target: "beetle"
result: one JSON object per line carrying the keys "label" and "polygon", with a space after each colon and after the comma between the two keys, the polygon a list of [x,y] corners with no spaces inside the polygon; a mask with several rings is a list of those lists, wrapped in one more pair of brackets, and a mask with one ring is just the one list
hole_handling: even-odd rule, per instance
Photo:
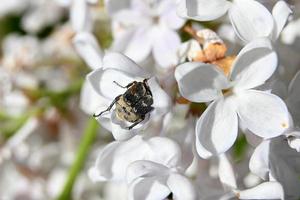
{"label": "beetle", "polygon": [[123,94],[117,96],[108,107],[107,109],[103,111],[96,115],[96,114],[92,115],[95,117],[99,117],[105,112],[110,111],[113,106],[116,105],[116,114],[119,119],[132,123],[133,124],[126,128],[130,130],[144,120],[147,114],[151,112],[155,108],[152,107],[153,103],[153,96],[149,86],[147,82],[150,78],[147,78],[142,81],[134,81],[125,86],[121,85],[115,81],[112,82],[122,88],[127,89]]}

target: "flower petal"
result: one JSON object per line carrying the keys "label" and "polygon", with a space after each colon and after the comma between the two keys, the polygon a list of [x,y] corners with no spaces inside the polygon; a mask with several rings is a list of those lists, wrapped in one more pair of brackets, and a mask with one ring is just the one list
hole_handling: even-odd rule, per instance
{"label": "flower petal", "polygon": [[87,65],[93,69],[96,69],[101,67],[102,65],[102,59],[103,55],[102,51],[99,46],[96,39],[91,33],[85,32],[79,32],[81,33],[77,33],[73,40],[76,50],[84,61],[88,64]]}
{"label": "flower petal", "polygon": [[72,26],[72,27],[76,32],[87,31],[91,31],[92,27],[92,21],[87,3],[86,0],[75,0],[77,1],[72,1],[72,3],[70,13],[70,18]]}
{"label": "flower petal", "polygon": [[85,81],[82,87],[81,93],[80,96],[80,108],[85,112],[89,114],[93,114],[98,111],[100,107],[106,107],[107,103],[108,103],[106,99],[103,98],[97,93],[95,91],[88,81]]}
{"label": "flower petal", "polygon": [[148,140],[148,147],[150,147],[151,151],[149,155],[149,160],[150,160],[154,162],[159,163],[166,166],[170,168],[178,166],[181,160],[182,155],[181,154],[181,150],[179,145],[171,139],[163,137],[152,137],[152,138]]}
{"label": "flower petal", "polygon": [[239,199],[279,199],[283,200],[284,198],[284,192],[282,187],[280,183],[278,182],[264,182],[266,183],[262,183],[259,185],[250,189],[243,190],[238,192],[237,197],[238,195]]}
{"label": "flower petal", "polygon": [[178,34],[175,31],[166,29],[163,29],[158,32],[157,33],[154,44],[153,45],[153,55],[157,63],[162,67],[169,67],[177,64],[178,58],[177,52],[180,46],[180,38]]}
{"label": "flower petal", "polygon": [[159,176],[164,176],[168,175],[170,169],[165,166],[151,161],[141,160],[139,160],[132,163],[128,166],[126,175],[128,184],[132,183],[132,182],[138,178],[143,178]]}
{"label": "flower petal", "polygon": [[172,29],[176,30],[182,27],[184,24],[186,20],[179,17],[176,12],[176,2],[173,0],[164,0],[166,1],[161,1],[159,8],[160,12],[161,12],[160,19],[160,23],[162,23],[168,27]]}
{"label": "flower petal", "polygon": [[156,113],[153,115],[161,115],[166,113],[170,108],[171,104],[171,100],[167,93],[160,87],[156,78],[154,77],[153,77],[148,80],[148,84],[151,90],[153,98],[153,105],[152,105],[155,109],[156,110],[152,111]]}
{"label": "flower petal", "polygon": [[289,114],[286,106],[284,102],[280,98],[275,95],[266,92],[254,90],[246,90],[248,91],[240,92],[237,96],[239,105],[237,109],[239,117],[246,127],[255,134],[261,137],[265,138],[269,138],[276,137],[280,135],[289,128]]}
{"label": "flower petal", "polygon": [[202,0],[181,0],[179,4],[178,3],[177,11],[178,15],[182,17],[189,18],[200,21],[208,21],[216,19],[220,17],[226,13],[229,8],[231,4],[228,1],[224,0],[208,0],[210,1]]}
{"label": "flower petal", "polygon": [[270,12],[263,5],[256,1],[252,0],[235,0],[229,10],[229,14],[230,20],[237,35],[244,41],[249,42],[256,38],[263,37],[269,37],[273,30],[274,23],[273,18]]}
{"label": "flower petal", "polygon": [[[137,65],[134,61],[123,54],[115,52],[110,52],[106,54],[105,55],[103,59],[103,69],[116,69],[124,72],[129,74],[133,76],[139,76],[145,78],[149,78],[150,75],[145,72],[141,67]],[[118,81],[120,80],[118,79],[117,79]]]}
{"label": "flower petal", "polygon": [[220,182],[224,185],[223,186],[227,187],[231,190],[232,189],[237,188],[236,180],[235,177],[233,167],[228,159],[225,154],[221,154],[219,157],[219,167],[218,169]]}
{"label": "flower petal", "polygon": [[264,141],[256,147],[250,159],[249,163],[249,167],[250,171],[258,176],[263,179],[266,180],[268,177],[270,169],[269,164],[270,144],[270,140],[266,140]]}
{"label": "flower petal", "polygon": [[[179,162],[181,156],[180,151],[180,147],[176,143],[171,140],[167,138],[159,137],[153,137],[150,139],[145,139],[138,135],[126,141],[116,141],[109,144],[103,149],[101,153],[98,157],[95,164],[94,168],[94,174],[98,175],[98,177],[94,177],[94,180],[115,180],[124,181],[126,177],[126,171],[129,165],[134,162],[140,160],[146,160],[164,164],[169,164],[172,166]],[[95,173],[96,169],[97,173]]]}
{"label": "flower petal", "polygon": [[253,88],[257,86],[261,85],[268,79],[269,79],[276,69],[278,60],[277,57],[276,52],[270,48],[270,42],[264,39],[260,39],[252,42],[245,46],[241,51],[235,61],[233,67],[231,74],[231,78],[235,83],[235,88],[240,89],[246,89]]}
{"label": "flower petal", "polygon": [[221,99],[215,101],[209,105],[209,106],[201,116],[197,123],[196,128],[196,148],[198,153],[200,157],[207,158],[213,155],[221,154],[225,152],[232,146],[236,139],[238,131],[238,122],[237,115],[231,100],[221,98]]}
{"label": "flower petal", "polygon": [[177,173],[171,173],[167,180],[167,184],[173,195],[174,200],[175,199],[182,200],[196,200],[197,198],[197,194],[195,189],[193,185],[189,179],[184,176]]}
{"label": "flower petal", "polygon": [[153,29],[149,26],[141,26],[134,32],[132,37],[128,44],[128,45],[124,52],[125,54],[126,55],[132,59],[137,62],[141,62],[147,58],[150,54],[152,49],[153,41],[153,36],[156,34],[153,34]]}
{"label": "flower petal", "polygon": [[128,74],[122,72],[122,71],[111,69],[104,70],[102,68],[95,70],[87,75],[87,79],[90,83],[96,92],[103,97],[111,101],[112,101],[119,95],[123,94],[126,90],[126,89],[120,87],[112,81],[116,81],[121,85],[125,86],[130,83],[136,80],[134,77],[132,77]]}
{"label": "flower petal", "polygon": [[139,200],[143,199],[148,200],[157,200],[164,199],[170,194],[170,190],[169,189],[165,184],[165,177],[151,177],[147,178],[141,178],[137,179],[132,183],[130,185],[128,191],[128,199],[131,200]]}
{"label": "flower petal", "polygon": [[226,88],[229,84],[227,79],[223,73],[215,66],[210,64],[206,64],[198,62],[190,62],[179,65],[176,69],[175,73],[175,77],[179,87],[180,94],[191,101],[196,102],[206,102],[211,101],[215,99],[221,95],[221,89]]}
{"label": "flower petal", "polygon": [[272,13],[275,23],[275,25],[273,33],[273,40],[276,40],[279,36],[287,21],[289,17],[292,13],[292,11],[288,5],[285,1],[278,1],[273,8]]}

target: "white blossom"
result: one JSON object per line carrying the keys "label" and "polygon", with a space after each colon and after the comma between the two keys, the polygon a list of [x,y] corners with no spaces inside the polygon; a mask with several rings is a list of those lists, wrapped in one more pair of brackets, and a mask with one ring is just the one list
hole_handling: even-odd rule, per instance
{"label": "white blossom", "polygon": [[235,0],[231,1],[225,0],[181,0],[178,6],[178,14],[183,17],[189,18],[200,21],[209,21],[214,20],[222,16],[228,12],[229,17],[232,25],[236,33],[240,38],[246,42],[249,42],[259,37],[267,37],[273,40],[277,39],[285,24],[288,18],[292,11],[284,1],[278,1],[277,4],[273,7],[272,14],[261,4],[257,1],[253,0]]}
{"label": "white blossom", "polygon": [[270,44],[267,40],[262,39],[251,42],[243,48],[237,57],[233,65],[230,76],[226,77],[215,65],[198,62],[185,63],[178,66],[175,72],[175,76],[179,86],[179,91],[184,97],[193,102],[212,102],[201,116],[196,125],[196,145],[198,153],[201,157],[206,158],[227,151],[233,144],[236,139],[238,130],[238,118],[250,131],[259,136],[265,138],[271,138],[282,134],[289,126],[289,120],[287,108],[283,101],[275,95],[266,92],[255,90],[257,86],[261,85],[272,75],[276,68],[277,64],[277,57],[274,51],[270,48]]}
{"label": "white blossom", "polygon": [[119,4],[119,1],[113,0],[106,1],[106,5],[112,17],[114,28],[113,28],[115,39],[112,48],[113,50],[120,51],[132,59],[137,62],[143,62],[151,53],[153,56],[157,63],[162,67],[168,67],[177,64],[176,51],[180,44],[180,37],[176,31],[183,25],[185,21],[176,15],[176,2],[172,0],[146,1],[134,0],[124,2],[124,4]]}
{"label": "white blossom", "polygon": [[93,88],[103,100],[105,107],[99,108],[94,112],[97,113],[106,109],[113,101],[117,96],[123,94],[126,90],[117,85],[114,81],[123,86],[125,86],[130,83],[134,81],[141,81],[149,77],[148,83],[153,97],[153,104],[154,110],[147,114],[146,118],[139,124],[132,129],[128,130],[129,123],[123,120],[120,120],[116,115],[114,107],[111,112],[107,112],[102,115],[98,117],[99,122],[110,129],[112,133],[116,139],[126,139],[131,137],[138,133],[141,129],[145,128],[145,124],[152,118],[157,116],[161,116],[167,112],[169,108],[170,104],[170,100],[168,95],[161,89],[155,77],[151,77],[151,75],[146,72],[133,61],[127,57],[119,53],[107,53],[104,57],[102,62],[102,66],[89,74],[87,78]]}
{"label": "white blossom", "polygon": [[250,160],[249,167],[252,172],[260,177],[265,180],[276,181],[280,182],[284,189],[286,199],[298,199],[300,196],[299,188],[298,186],[300,182],[298,175],[300,171],[299,165],[300,161],[299,153],[289,147],[286,141],[281,137],[263,141],[255,150]]}

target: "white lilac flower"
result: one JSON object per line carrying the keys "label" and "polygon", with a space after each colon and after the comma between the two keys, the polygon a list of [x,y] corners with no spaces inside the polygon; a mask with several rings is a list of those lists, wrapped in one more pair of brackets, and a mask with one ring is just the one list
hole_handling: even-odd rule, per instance
{"label": "white lilac flower", "polygon": [[43,56],[41,45],[41,44],[37,38],[32,36],[26,35],[27,36],[22,36],[14,34],[11,34],[5,38],[2,44],[3,57],[2,58],[1,62],[3,66],[4,67],[12,69],[27,68],[31,68],[35,66],[37,62],[41,60]]}
{"label": "white lilac flower", "polygon": [[155,162],[160,163],[164,163],[169,166],[174,166],[180,161],[181,157],[181,153],[179,145],[170,139],[165,137],[159,137],[145,138],[138,135],[126,141],[115,141],[111,143],[104,147],[100,154],[97,158],[95,166],[90,169],[89,174],[90,178],[94,181],[126,181],[126,171],[129,165],[134,162],[140,160],[146,160]]}
{"label": "white lilac flower", "polygon": [[128,199],[164,199],[172,192],[174,199],[195,199],[195,192],[192,183],[183,175],[184,169],[181,165],[182,154],[179,145],[170,139],[165,137],[159,137],[145,138],[141,136],[136,136],[126,141],[116,141],[109,144],[103,149],[99,157],[97,158],[95,166],[90,169],[89,174],[91,179],[95,181],[119,181],[124,182],[127,180],[129,188],[128,191]]}
{"label": "white lilac flower", "polygon": [[208,175],[207,165],[204,165],[206,171],[202,171],[202,173],[198,175],[195,185],[197,188],[198,194],[202,199],[207,200],[221,200],[244,199],[283,199],[284,193],[283,189],[280,183],[275,181],[268,181],[257,184],[250,188],[240,189],[238,185],[237,186],[236,173],[237,173],[234,168],[225,154],[221,154],[218,158],[217,175],[216,179]]}
{"label": "white lilac flower", "polygon": [[[107,53],[104,57],[102,63],[103,63],[101,67],[91,72],[87,77],[88,80],[93,88],[102,99],[104,107],[96,109],[95,113],[105,110],[113,101],[118,95],[122,95],[126,90],[126,88],[121,88],[119,85],[125,86],[134,81],[142,81],[147,78],[151,78],[147,81],[153,96],[153,110],[145,116],[145,119],[141,123],[129,130],[127,128],[131,124],[123,120],[120,120],[117,116],[114,108],[109,112],[103,113],[97,120],[104,126],[109,128],[116,139],[127,139],[135,135],[140,130],[145,128],[145,124],[152,119],[156,117],[161,116],[169,110],[170,102],[170,98],[161,88],[156,79],[146,72],[133,61],[122,54],[118,53]],[[118,82],[118,85],[114,82]]]}
{"label": "white lilac flower", "polygon": [[300,157],[298,152],[293,149],[289,147],[286,141],[283,137],[279,137],[268,140],[263,141],[255,150],[250,160],[249,167],[252,172],[257,175],[264,180],[276,181],[280,182],[284,189],[286,199],[299,199],[300,195],[299,186],[300,182],[299,178],[300,170]]}
{"label": "white lilac flower", "polygon": [[139,160],[141,161],[136,161],[130,164],[127,170],[127,179],[129,186],[128,199],[132,200],[147,199],[153,199],[162,200],[170,197],[173,199],[184,199],[193,200],[197,199],[196,191],[193,185],[189,179],[180,173],[180,170],[178,170],[176,165],[174,166],[169,166],[167,162],[160,163],[149,161],[143,160]]}
{"label": "white lilac flower", "polygon": [[236,33],[240,38],[246,42],[249,42],[259,37],[267,37],[273,40],[277,39],[285,24],[288,18],[291,13],[291,11],[287,4],[283,1],[278,1],[276,5],[273,7],[272,14],[261,4],[254,0],[235,0],[231,1],[225,0],[181,0],[178,5],[178,9],[177,11],[180,16],[200,21],[209,21],[214,20],[222,16],[227,12],[229,16],[231,23]]}
{"label": "white lilac flower", "polygon": [[64,14],[64,10],[62,6],[59,5],[56,1],[52,0],[48,1],[49,0],[30,0],[27,8],[26,12],[22,18],[22,27],[28,32],[32,33],[36,33],[40,31],[44,28],[48,26],[50,26],[58,22],[62,18]]}
{"label": "white lilac flower", "polygon": [[175,76],[179,86],[179,90],[182,96],[193,102],[212,102],[201,116],[196,125],[196,145],[198,154],[202,157],[205,158],[227,151],[233,144],[237,138],[238,128],[238,119],[247,128],[255,134],[264,138],[271,138],[281,135],[289,126],[289,116],[287,108],[285,104],[280,98],[273,94],[267,92],[255,90],[256,87],[262,85],[273,74],[276,69],[277,63],[277,57],[275,52],[271,49],[271,45],[269,41],[264,39],[259,39],[250,43],[243,48],[237,57],[232,67],[231,73],[228,78],[215,65],[198,62],[185,63],[178,66],[175,72]]}
{"label": "white lilac flower", "polygon": [[133,0],[127,1],[120,5],[118,0],[107,0],[106,5],[109,12],[112,16],[115,40],[112,46],[113,50],[121,51],[136,62],[142,62],[152,53],[157,63],[162,67],[168,67],[177,64],[176,52],[181,42],[178,34],[176,31],[183,25],[185,21],[176,15],[176,2],[173,0],[167,0],[149,1]]}

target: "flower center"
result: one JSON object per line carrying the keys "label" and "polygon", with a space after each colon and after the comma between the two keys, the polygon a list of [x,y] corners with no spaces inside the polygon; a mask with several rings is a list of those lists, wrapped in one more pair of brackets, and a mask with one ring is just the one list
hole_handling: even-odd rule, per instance
{"label": "flower center", "polygon": [[232,88],[227,88],[229,89],[223,89],[222,92],[223,96],[225,97],[229,96],[233,94],[233,92]]}

